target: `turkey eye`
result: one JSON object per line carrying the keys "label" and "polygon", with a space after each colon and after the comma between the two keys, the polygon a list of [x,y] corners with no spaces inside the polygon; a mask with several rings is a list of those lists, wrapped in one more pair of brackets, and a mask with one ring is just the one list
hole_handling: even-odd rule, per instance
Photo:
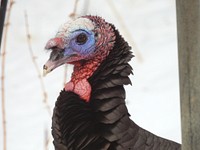
{"label": "turkey eye", "polygon": [[76,38],[76,43],[80,45],[82,45],[86,43],[87,39],[87,35],[83,33],[79,34]]}

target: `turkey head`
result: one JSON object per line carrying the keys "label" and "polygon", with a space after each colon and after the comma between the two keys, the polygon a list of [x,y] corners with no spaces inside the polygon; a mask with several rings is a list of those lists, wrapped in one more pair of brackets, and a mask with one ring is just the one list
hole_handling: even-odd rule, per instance
{"label": "turkey head", "polygon": [[66,63],[73,64],[74,66],[74,71],[70,82],[66,83],[65,88],[66,91],[72,91],[79,95],[82,99],[88,102],[90,100],[91,88],[90,83],[86,80],[91,76],[101,63],[106,57],[114,46],[115,36],[114,32],[110,24],[106,23],[101,17],[93,16],[84,16],[68,22],[61,26],[56,35],[56,36],[48,41],[45,48],[48,50],[51,50],[50,58],[46,63],[43,68],[45,75],[53,70],[58,67]]}

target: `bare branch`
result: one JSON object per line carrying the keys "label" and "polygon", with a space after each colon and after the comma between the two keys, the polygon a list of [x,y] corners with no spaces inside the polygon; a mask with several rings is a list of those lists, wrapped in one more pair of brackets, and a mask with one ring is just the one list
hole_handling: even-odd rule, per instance
{"label": "bare branch", "polygon": [[51,116],[52,112],[51,114],[51,109],[49,104],[48,102],[48,98],[47,94],[43,80],[42,75],[39,68],[37,63],[36,61],[36,57],[33,52],[32,48],[31,39],[31,35],[29,31],[28,16],[26,12],[26,10],[24,13],[25,19],[26,33],[28,46],[29,50],[32,60],[33,63],[35,67],[36,71],[37,72],[41,87],[43,94],[43,98],[44,96],[43,102],[46,106],[46,108],[50,116]]}
{"label": "bare branch", "polygon": [[44,150],[48,150],[51,137],[50,137],[47,127],[44,131]]}
{"label": "bare branch", "polygon": [[132,46],[134,46],[135,54],[137,57],[136,57],[141,63],[143,60],[142,56],[137,47],[135,42],[134,42],[133,38],[128,30],[128,29],[123,18],[120,13],[116,8],[112,0],[109,0],[107,1],[114,14],[119,21],[121,27],[124,31],[125,36],[128,38],[131,43]]}
{"label": "bare branch", "polygon": [[90,4],[90,0],[84,0],[84,3],[83,8],[81,12],[82,15],[87,15]]}
{"label": "bare branch", "polygon": [[77,16],[77,11],[78,1],[80,0],[75,0],[73,12],[68,16],[73,19]]}
{"label": "bare branch", "polygon": [[67,78],[67,72],[68,68],[66,64],[64,67],[64,83],[63,81],[64,86],[65,86]]}
{"label": "bare branch", "polygon": [[2,71],[0,72],[2,73],[1,76],[1,87],[2,87],[1,89],[2,93],[1,98],[2,96],[2,119],[3,135],[3,150],[6,150],[7,148],[7,135],[6,120],[6,116],[5,99],[5,72],[6,56],[6,51],[7,37],[9,25],[10,20],[10,16],[13,4],[15,3],[13,2],[15,1],[11,0],[8,7],[7,13],[5,26],[3,38],[3,46],[1,56],[2,57],[1,66]]}

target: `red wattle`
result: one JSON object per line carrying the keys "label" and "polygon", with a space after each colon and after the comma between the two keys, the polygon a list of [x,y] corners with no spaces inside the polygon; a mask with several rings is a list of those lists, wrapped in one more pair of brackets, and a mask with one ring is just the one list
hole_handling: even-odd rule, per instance
{"label": "red wattle", "polygon": [[88,81],[86,80],[88,79],[84,79],[82,80],[81,80],[74,84],[72,81],[68,82],[65,86],[65,90],[67,91],[71,91],[79,95],[81,99],[86,100],[84,101],[89,102],[91,93],[91,87]]}

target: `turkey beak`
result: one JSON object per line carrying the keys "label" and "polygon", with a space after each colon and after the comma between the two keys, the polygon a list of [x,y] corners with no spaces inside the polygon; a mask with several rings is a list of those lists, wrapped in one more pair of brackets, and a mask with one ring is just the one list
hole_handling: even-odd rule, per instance
{"label": "turkey beak", "polygon": [[43,69],[43,76],[45,76],[56,68],[66,63],[69,57],[63,55],[62,52],[58,52],[57,54],[57,51],[55,55],[54,52],[52,52],[49,60],[44,64]]}
{"label": "turkey beak", "polygon": [[69,56],[65,56],[64,54],[64,50],[53,49],[50,55],[50,57],[48,61],[44,64],[43,69],[43,76],[47,75],[48,73],[52,71],[56,68],[68,62],[69,57],[70,58]]}
{"label": "turkey beak", "polygon": [[50,60],[48,60],[43,67],[43,76],[45,76],[50,72],[53,70],[53,62]]}
{"label": "turkey beak", "polygon": [[48,68],[45,64],[43,67],[43,75],[44,77],[49,73]]}
{"label": "turkey beak", "polygon": [[50,72],[56,68],[60,66],[65,63],[67,58],[65,57],[64,56],[64,39],[59,37],[55,37],[57,38],[50,39],[47,43],[45,47],[45,49],[50,50],[52,50],[52,52],[51,52],[49,60],[47,61],[43,67],[43,76],[45,76]]}

